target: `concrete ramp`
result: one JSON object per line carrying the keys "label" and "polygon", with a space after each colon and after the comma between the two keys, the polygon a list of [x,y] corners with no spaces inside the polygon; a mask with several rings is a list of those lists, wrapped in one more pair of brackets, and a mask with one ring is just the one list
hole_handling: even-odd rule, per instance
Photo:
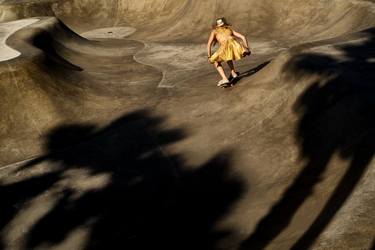
{"label": "concrete ramp", "polygon": [[[0,143],[0,249],[200,249],[204,250],[301,249],[373,249],[375,237],[375,86],[375,2],[362,0],[301,1],[281,0],[250,1],[126,0],[64,0],[20,1],[2,0],[0,4]],[[235,29],[247,35],[253,54],[236,64],[241,77],[232,88],[222,89],[215,87],[219,78],[213,67],[206,61],[206,43],[213,20],[224,15]]]}

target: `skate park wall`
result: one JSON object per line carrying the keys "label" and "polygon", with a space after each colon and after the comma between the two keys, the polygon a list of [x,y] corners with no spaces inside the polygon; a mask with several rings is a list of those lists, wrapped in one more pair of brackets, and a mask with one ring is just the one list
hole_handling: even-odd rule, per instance
{"label": "skate park wall", "polygon": [[274,40],[288,44],[305,41],[319,40],[357,31],[373,26],[375,22],[373,18],[374,7],[371,1],[362,0],[296,1],[289,0],[275,1],[268,0],[262,1],[249,0],[219,1],[215,0],[201,1],[195,1],[181,0],[177,1],[167,0],[114,0],[108,1],[86,0],[81,1],[73,0],[48,0],[44,1],[3,1],[0,5],[0,21],[9,21],[27,17],[55,15],[75,31],[80,32],[100,27],[121,26],[131,26],[139,30],[133,37],[159,41],[177,41],[204,42],[215,18],[225,16],[233,26],[253,39]]}
{"label": "skate park wall", "polygon": [[[80,71],[69,71],[69,80],[62,77],[67,69],[66,63],[80,57],[80,52],[85,51],[89,54],[97,51],[91,42],[79,36],[79,33],[97,28],[117,26],[130,26],[138,30],[129,37],[137,40],[167,42],[205,43],[213,22],[218,17],[225,16],[236,29],[246,34],[251,41],[273,41],[287,48],[303,43],[331,38],[365,29],[375,25],[373,2],[364,0],[296,1],[287,0],[277,1],[248,1],[236,0],[232,1],[146,0],[113,0],[109,1],[79,0],[14,1],[7,0],[0,2],[0,21],[9,21],[27,17],[53,15],[58,18],[45,20],[28,28],[23,29],[8,39],[24,54],[20,57],[1,65],[3,78],[3,87],[4,99],[12,101],[2,103],[3,121],[2,139],[7,142],[2,150],[5,156],[2,165],[30,157],[40,151],[40,142],[37,135],[48,129],[52,120],[59,121],[62,112],[56,113],[56,107],[61,108],[64,98],[71,97],[68,93],[89,93],[90,87],[83,87]],[[59,68],[60,73],[56,74],[43,64],[41,58],[48,58],[51,51],[59,57],[65,66]],[[277,74],[273,66],[282,67],[278,59],[259,74],[270,76]],[[25,144],[25,140],[36,147],[28,147],[28,152],[10,152],[19,145]],[[45,48],[36,48],[34,41],[48,33]],[[32,95],[25,94],[26,99],[17,93],[16,85],[7,82],[17,82],[19,86],[24,86],[24,90]],[[13,112],[12,107],[13,100],[18,100],[20,112]],[[74,112],[63,111],[65,119],[73,118]],[[31,119],[33,113],[41,119]],[[98,93],[93,91],[89,96],[94,96]],[[37,137],[27,137],[33,133]],[[78,96],[73,103],[79,102]],[[80,80],[72,81],[75,77]],[[30,111],[31,106],[34,111]]]}

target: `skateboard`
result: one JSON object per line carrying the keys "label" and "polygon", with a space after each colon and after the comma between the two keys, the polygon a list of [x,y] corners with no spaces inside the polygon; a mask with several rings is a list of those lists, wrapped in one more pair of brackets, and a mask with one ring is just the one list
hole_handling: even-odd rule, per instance
{"label": "skateboard", "polygon": [[230,88],[234,86],[234,83],[233,85],[230,81],[229,83],[224,84],[219,87],[224,88]]}

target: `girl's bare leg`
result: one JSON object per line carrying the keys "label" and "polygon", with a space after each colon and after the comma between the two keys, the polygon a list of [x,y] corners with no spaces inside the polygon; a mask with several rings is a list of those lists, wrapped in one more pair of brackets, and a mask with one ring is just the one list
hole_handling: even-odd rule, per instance
{"label": "girl's bare leg", "polygon": [[231,75],[234,77],[238,76],[237,75],[234,65],[233,61],[227,61],[227,63],[231,70]]}
{"label": "girl's bare leg", "polygon": [[216,68],[223,80],[228,81],[228,79],[221,64],[222,63],[215,62],[215,64],[214,64]]}

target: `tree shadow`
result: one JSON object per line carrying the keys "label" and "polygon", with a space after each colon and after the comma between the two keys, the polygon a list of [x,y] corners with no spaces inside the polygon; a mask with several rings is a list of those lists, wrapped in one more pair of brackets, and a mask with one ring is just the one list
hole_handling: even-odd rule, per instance
{"label": "tree shadow", "polygon": [[344,54],[344,59],[339,59],[329,55],[310,53],[305,53],[294,56],[286,65],[284,70],[295,77],[306,75],[306,73],[324,75],[327,80],[320,80],[314,83],[305,90],[295,104],[294,110],[300,117],[296,137],[300,145],[301,156],[308,161],[304,167],[284,193],[281,199],[275,203],[270,211],[258,224],[255,230],[243,243],[241,249],[263,249],[283,231],[290,223],[294,215],[308,197],[312,195],[314,188],[321,180],[333,155],[337,154],[348,162],[348,167],[326,203],[313,222],[292,247],[292,249],[307,249],[312,246],[353,191],[367,168],[374,155],[375,148],[375,64],[371,61],[375,56],[375,28],[363,32],[367,38],[361,43],[344,44],[336,47]]}
{"label": "tree shadow", "polygon": [[[154,116],[149,112],[144,110],[125,115],[103,128],[90,124],[76,124],[57,127],[48,134],[45,155],[22,166],[18,171],[32,169],[37,163],[46,162],[55,166],[52,170],[39,176],[25,179],[14,184],[0,186],[0,194],[10,194],[3,197],[1,208],[3,213],[0,231],[8,225],[26,202],[41,194],[51,187],[58,188],[58,197],[54,206],[41,218],[35,223],[27,234],[26,249],[36,249],[42,246],[56,246],[64,242],[75,230],[85,228],[89,231],[89,237],[84,246],[85,249],[218,249],[218,242],[231,234],[231,229],[219,229],[216,224],[230,211],[231,207],[244,191],[243,182],[230,171],[231,151],[221,152],[200,166],[187,166],[180,155],[167,153],[163,148],[186,137],[182,129],[168,130],[161,128],[164,118]],[[84,183],[95,186],[89,189],[80,187]],[[99,178],[104,178],[100,185],[96,185]],[[75,185],[61,185],[72,181]],[[87,175],[79,176],[82,171]],[[18,208],[9,209],[17,204]]]}

